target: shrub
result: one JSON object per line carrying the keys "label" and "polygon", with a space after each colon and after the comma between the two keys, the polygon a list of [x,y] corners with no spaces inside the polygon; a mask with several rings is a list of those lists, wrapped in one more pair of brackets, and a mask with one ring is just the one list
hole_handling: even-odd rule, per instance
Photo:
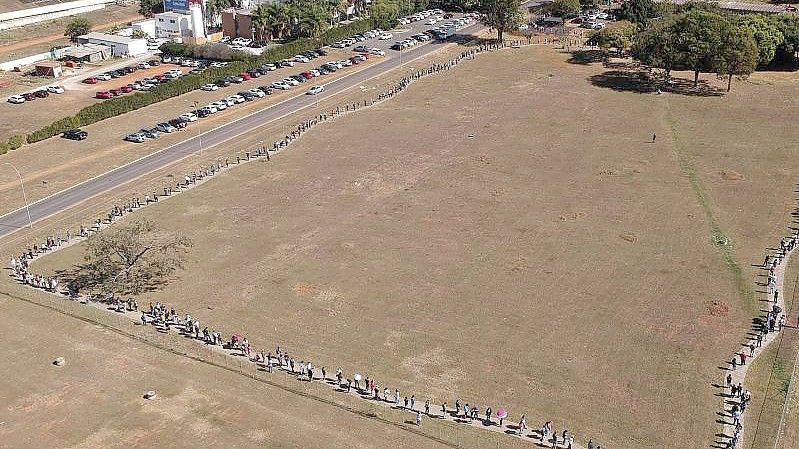
{"label": "shrub", "polygon": [[7,146],[9,150],[14,150],[19,148],[24,144],[26,143],[26,139],[24,135],[14,135],[7,141]]}

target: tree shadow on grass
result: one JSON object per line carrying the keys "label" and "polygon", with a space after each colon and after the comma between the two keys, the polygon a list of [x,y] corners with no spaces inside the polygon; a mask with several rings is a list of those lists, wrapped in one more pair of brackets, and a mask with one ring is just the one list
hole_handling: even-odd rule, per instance
{"label": "tree shadow on grass", "polygon": [[578,50],[571,53],[571,57],[567,61],[568,63],[575,64],[585,65],[603,62],[605,62],[607,57],[605,52],[598,50]]}
{"label": "tree shadow on grass", "polygon": [[609,70],[602,73],[589,77],[589,81],[595,86],[619,91],[644,93],[653,93],[658,91],[674,93],[679,95],[709,97],[720,96],[724,95],[723,90],[712,87],[702,80],[695,88],[692,81],[683,79],[673,78],[669,84],[651,77],[644,71]]}

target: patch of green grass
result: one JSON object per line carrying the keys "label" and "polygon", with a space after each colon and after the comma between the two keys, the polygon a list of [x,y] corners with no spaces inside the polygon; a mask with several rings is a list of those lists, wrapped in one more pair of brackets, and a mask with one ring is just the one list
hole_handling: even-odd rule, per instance
{"label": "patch of green grass", "polygon": [[757,303],[749,280],[744,274],[735,257],[734,244],[731,238],[723,231],[713,210],[712,201],[702,185],[702,181],[697,173],[691,156],[680,136],[678,122],[667,106],[666,119],[670,128],[674,153],[681,171],[686,176],[699,204],[705,215],[710,228],[711,239],[713,243],[721,252],[726,265],[733,277],[734,283],[746,306],[750,308],[753,314],[757,312]]}

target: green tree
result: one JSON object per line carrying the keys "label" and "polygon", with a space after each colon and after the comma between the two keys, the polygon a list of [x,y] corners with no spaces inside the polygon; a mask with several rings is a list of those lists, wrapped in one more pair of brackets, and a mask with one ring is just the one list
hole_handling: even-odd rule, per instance
{"label": "green tree", "polygon": [[770,16],[772,21],[777,27],[783,35],[783,42],[778,46],[777,51],[776,59],[785,62],[793,61],[799,48],[799,17],[795,14],[777,14],[779,15]]}
{"label": "green tree", "polygon": [[545,6],[545,11],[549,14],[558,17],[566,18],[575,16],[581,12],[581,8],[579,0],[555,0]]}
{"label": "green tree", "polygon": [[596,45],[605,50],[615,49],[620,54],[630,48],[636,31],[636,25],[628,21],[619,21],[610,24],[604,28],[593,33],[589,39],[589,41],[592,45]]}
{"label": "green tree", "polygon": [[167,282],[168,278],[178,269],[182,267],[192,243],[190,239],[179,234],[163,231],[152,222],[144,220],[127,223],[121,223],[91,236],[87,239],[83,263],[67,271],[58,274],[72,287],[100,292],[123,294],[139,294],[156,289]]}
{"label": "green tree", "polygon": [[65,31],[64,36],[68,36],[71,41],[75,42],[79,36],[86,34],[91,30],[92,24],[89,20],[84,17],[74,17],[67,25]]}
{"label": "green tree", "polygon": [[660,12],[655,4],[652,0],[629,0],[624,2],[619,12],[619,18],[633,23],[643,28],[649,21],[649,20],[660,16]]}
{"label": "green tree", "polygon": [[160,0],[140,0],[139,7],[139,14],[146,17],[152,17],[153,14],[163,12],[163,2]]}
{"label": "green tree", "polygon": [[481,4],[482,20],[484,24],[497,30],[497,40],[502,41],[503,37],[503,33],[507,30],[513,30],[518,28],[522,21],[522,15],[521,11],[520,0],[482,0]]}
{"label": "green tree", "polygon": [[718,66],[718,72],[719,76],[727,76],[727,91],[731,91],[731,82],[734,75],[740,79],[744,79],[750,75],[756,68],[760,60],[758,46],[757,42],[749,28],[745,26],[731,26],[726,29],[723,35],[722,42],[719,52],[720,54],[720,62]]}
{"label": "green tree", "polygon": [[271,26],[271,21],[268,5],[261,3],[253,11],[251,16],[253,28],[256,30],[256,36],[263,41],[267,30],[269,30]]}
{"label": "green tree", "polygon": [[391,28],[399,16],[399,6],[397,0],[374,0],[371,4],[369,11],[371,18],[382,28]]}
{"label": "green tree", "polygon": [[761,15],[743,15],[739,17],[737,22],[739,26],[742,26],[750,30],[757,44],[759,56],[759,65],[766,65],[772,62],[776,55],[777,49],[785,40],[784,36],[777,25],[772,21]]}
{"label": "green tree", "polygon": [[135,39],[145,39],[149,38],[149,35],[145,32],[139,29],[134,29],[132,32],[131,37]]}
{"label": "green tree", "polygon": [[716,72],[719,59],[719,51],[726,28],[730,26],[729,22],[719,14],[700,9],[696,9],[684,14],[678,15],[674,23],[675,31],[678,37],[677,48],[681,56],[681,62],[687,68],[694,72],[694,86],[698,85],[699,73]]}
{"label": "green tree", "polygon": [[330,17],[329,10],[322,4],[318,2],[307,2],[301,12],[297,22],[299,35],[314,38],[318,37],[329,25]]}
{"label": "green tree", "polygon": [[645,30],[636,35],[631,46],[631,54],[637,59],[648,66],[663,69],[668,77],[673,69],[679,66],[681,60],[681,56],[678,46],[680,39],[676,31],[674,17],[669,17],[665,19],[651,22]]}

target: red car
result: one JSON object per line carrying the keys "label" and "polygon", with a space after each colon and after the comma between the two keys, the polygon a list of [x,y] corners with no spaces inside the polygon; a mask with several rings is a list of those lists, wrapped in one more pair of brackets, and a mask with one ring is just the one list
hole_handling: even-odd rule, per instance
{"label": "red car", "polygon": [[116,89],[110,89],[109,91],[112,95],[113,96],[118,96],[122,95],[123,92],[118,88],[114,88]]}
{"label": "red car", "polygon": [[307,71],[306,72],[302,72],[301,74],[305,79],[309,79],[313,78],[313,74],[310,73],[312,72]]}
{"label": "red car", "polygon": [[153,78],[157,79],[160,82],[164,82],[165,79],[166,81],[166,77],[162,74],[158,74],[160,75],[155,75]]}
{"label": "red car", "polygon": [[91,77],[84,79],[82,82],[86,84],[96,84],[98,83],[98,79],[94,77]]}
{"label": "red car", "polygon": [[108,99],[113,97],[112,93],[108,91],[97,91],[95,97],[98,99]]}
{"label": "red car", "polygon": [[124,85],[126,86],[122,86],[118,89],[120,90],[124,93],[128,93],[133,92],[134,89],[130,86],[128,85]]}
{"label": "red car", "polygon": [[355,56],[348,59],[355,65],[360,64],[361,60],[359,57],[357,57]]}
{"label": "red car", "polygon": [[241,72],[239,76],[245,80],[251,80],[251,78],[252,78],[250,74],[246,72]]}
{"label": "red car", "polygon": [[27,101],[32,101],[36,99],[37,98],[34,93],[30,92],[26,93],[21,94],[21,96]]}
{"label": "red car", "polygon": [[367,53],[360,53],[360,55],[358,55],[364,59],[364,60],[369,59],[369,54]]}

